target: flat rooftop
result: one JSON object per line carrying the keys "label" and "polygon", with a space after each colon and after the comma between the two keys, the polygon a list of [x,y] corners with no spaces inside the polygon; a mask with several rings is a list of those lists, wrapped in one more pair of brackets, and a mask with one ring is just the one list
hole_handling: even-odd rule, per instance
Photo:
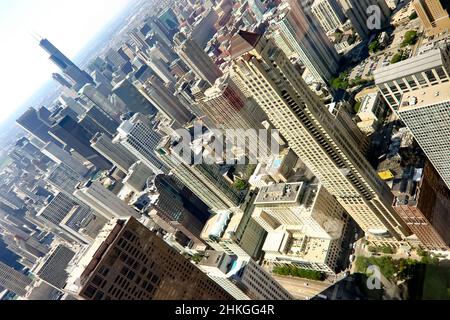
{"label": "flat rooftop", "polygon": [[402,100],[400,104],[399,112],[411,110],[419,108],[444,102],[450,102],[450,82],[437,85],[424,89],[420,89],[404,94]]}
{"label": "flat rooftop", "polygon": [[416,74],[427,70],[435,68],[444,64],[443,61],[442,53],[440,49],[435,49],[413,57],[403,61],[381,68],[374,71],[375,81],[377,85],[383,83],[384,83],[408,76],[412,74]]}
{"label": "flat rooftop", "polygon": [[284,203],[294,203],[298,201],[301,192],[303,188],[304,182],[300,182],[298,183],[290,183],[276,184],[265,187],[261,189],[255,201],[255,205],[275,204]]}

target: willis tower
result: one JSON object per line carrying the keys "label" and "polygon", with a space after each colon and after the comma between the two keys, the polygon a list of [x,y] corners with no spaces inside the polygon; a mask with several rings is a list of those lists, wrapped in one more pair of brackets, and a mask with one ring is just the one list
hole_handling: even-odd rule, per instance
{"label": "willis tower", "polygon": [[94,83],[94,82],[90,75],[84,71],[79,68],[50,42],[46,39],[41,39],[39,44],[50,56],[50,60],[58,66],[65,75],[73,81],[75,90],[78,91],[84,86],[89,83]]}

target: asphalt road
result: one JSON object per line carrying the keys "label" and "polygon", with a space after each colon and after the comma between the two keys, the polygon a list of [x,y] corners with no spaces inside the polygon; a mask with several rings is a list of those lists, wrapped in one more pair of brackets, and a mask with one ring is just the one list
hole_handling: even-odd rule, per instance
{"label": "asphalt road", "polygon": [[[313,281],[299,278],[288,277],[282,276],[272,275],[275,279],[277,281],[296,299],[301,300],[308,300],[316,296],[327,289],[333,284],[329,283]],[[305,285],[306,282],[308,286]]]}

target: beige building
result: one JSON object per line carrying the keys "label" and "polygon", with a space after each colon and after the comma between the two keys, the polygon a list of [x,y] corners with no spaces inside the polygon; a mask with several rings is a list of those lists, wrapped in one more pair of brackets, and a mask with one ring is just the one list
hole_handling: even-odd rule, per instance
{"label": "beige building", "polygon": [[146,227],[131,217],[126,220],[113,220],[104,228],[94,243],[85,253],[71,273],[66,290],[85,300],[223,300],[232,300],[231,296],[193,264]]}
{"label": "beige building", "polygon": [[253,214],[253,219],[263,227],[268,232],[273,232],[280,229],[286,229],[304,234],[310,237],[333,239],[337,239],[341,237],[344,224],[343,221],[344,210],[334,197],[329,194],[321,185],[304,182],[297,183],[275,184],[261,189],[255,201],[255,210]]}
{"label": "beige building", "polygon": [[401,240],[410,235],[410,231],[392,207],[393,196],[386,184],[380,180],[358,148],[358,142],[351,137],[349,130],[340,123],[335,121],[318,97],[306,86],[299,73],[280,49],[260,35],[242,31],[232,39],[232,70],[266,113],[270,120],[288,142],[292,149],[312,172],[317,176],[328,192],[337,198],[339,202],[367,234],[382,239],[388,238]]}
{"label": "beige building", "polygon": [[450,19],[448,10],[442,5],[447,3],[447,9],[449,6],[447,0],[414,0],[413,4],[416,11],[426,31],[427,35],[436,35],[443,32],[450,30]]}

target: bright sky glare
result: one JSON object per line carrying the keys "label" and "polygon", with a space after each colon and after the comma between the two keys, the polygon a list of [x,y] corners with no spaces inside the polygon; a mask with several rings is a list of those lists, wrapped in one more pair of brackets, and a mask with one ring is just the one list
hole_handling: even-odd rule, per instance
{"label": "bright sky glare", "polygon": [[48,39],[70,58],[74,57],[100,30],[132,0],[0,0],[0,39],[1,43],[0,58],[0,68],[1,72],[0,81],[1,102],[0,113],[0,123],[6,119],[45,83],[57,69],[48,59],[48,55],[39,47],[37,41],[30,35],[36,33]]}

